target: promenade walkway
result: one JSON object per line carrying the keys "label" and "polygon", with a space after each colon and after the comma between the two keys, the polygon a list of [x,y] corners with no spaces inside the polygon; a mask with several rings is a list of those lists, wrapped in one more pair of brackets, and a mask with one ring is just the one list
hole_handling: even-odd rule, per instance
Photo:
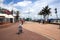
{"label": "promenade walkway", "polygon": [[41,24],[34,22],[25,22],[23,26],[23,33],[19,35],[15,34],[19,31],[17,30],[18,26],[19,22],[18,24],[18,22],[6,28],[4,28],[0,29],[0,40],[60,40],[60,29],[58,29],[58,25],[46,24]]}

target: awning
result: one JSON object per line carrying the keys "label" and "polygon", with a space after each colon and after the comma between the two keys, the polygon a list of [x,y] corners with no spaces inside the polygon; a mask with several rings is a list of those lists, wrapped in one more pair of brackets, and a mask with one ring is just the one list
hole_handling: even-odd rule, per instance
{"label": "awning", "polygon": [[0,13],[0,16],[4,16],[6,18],[14,18],[14,16],[5,14]]}
{"label": "awning", "polygon": [[4,16],[5,18],[9,16],[6,14],[0,14],[0,16]]}
{"label": "awning", "polygon": [[9,14],[7,18],[14,18],[14,16],[10,15]]}

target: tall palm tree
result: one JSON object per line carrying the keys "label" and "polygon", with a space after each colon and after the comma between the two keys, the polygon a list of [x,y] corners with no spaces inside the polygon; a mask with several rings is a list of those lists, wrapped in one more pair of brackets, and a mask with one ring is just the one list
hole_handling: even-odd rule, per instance
{"label": "tall palm tree", "polygon": [[17,11],[16,18],[17,21],[19,21],[19,11]]}
{"label": "tall palm tree", "polygon": [[15,10],[11,10],[11,15],[13,15],[13,11]]}
{"label": "tall palm tree", "polygon": [[50,9],[47,5],[46,7],[42,9],[39,13],[39,15],[43,15],[44,19],[45,22],[47,20],[46,17],[48,15],[52,12],[50,10],[51,8]]}
{"label": "tall palm tree", "polygon": [[[58,19],[57,8],[55,8],[55,12],[57,19],[57,23],[58,21]],[[60,30],[60,26],[59,24],[59,28]]]}
{"label": "tall palm tree", "polygon": [[[55,8],[55,12],[57,19],[58,19],[57,8]],[[58,22],[58,20],[56,21]]]}

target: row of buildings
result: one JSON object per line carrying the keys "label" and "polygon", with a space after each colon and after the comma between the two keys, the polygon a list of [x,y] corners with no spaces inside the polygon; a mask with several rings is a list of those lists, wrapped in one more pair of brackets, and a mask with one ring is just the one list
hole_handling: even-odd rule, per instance
{"label": "row of buildings", "polygon": [[17,11],[13,13],[13,10],[10,11],[6,9],[2,8],[0,8],[0,24],[7,23],[14,23],[18,21],[19,17],[19,11]]}

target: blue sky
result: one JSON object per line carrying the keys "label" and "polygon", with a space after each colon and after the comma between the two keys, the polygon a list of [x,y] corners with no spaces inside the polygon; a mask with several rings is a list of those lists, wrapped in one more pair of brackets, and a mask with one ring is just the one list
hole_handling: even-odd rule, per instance
{"label": "blue sky", "polygon": [[[49,15],[53,15],[48,17],[51,18],[56,18],[56,16],[54,12],[55,12],[54,9],[57,8],[58,10],[57,9],[58,13],[58,17],[60,18],[60,0],[0,0],[0,3],[1,7],[5,8],[9,10],[13,10],[12,9],[16,11],[17,10],[19,10],[21,14],[22,17],[28,17],[28,16],[32,18],[39,18],[37,19],[42,18],[41,16],[37,15],[42,9],[44,7],[47,5],[49,5],[49,7],[53,9],[51,9],[51,14]],[[8,7],[9,7],[9,8],[8,9]],[[29,13],[31,14],[28,14]],[[34,16],[33,17],[33,15],[34,15]]]}
{"label": "blue sky", "polygon": [[[25,1],[23,0],[4,0],[3,4],[4,3],[5,4],[9,4],[11,2],[15,3]],[[34,2],[38,0],[25,0],[27,1],[31,1]]]}
{"label": "blue sky", "polygon": [[15,3],[20,2],[25,0],[4,0],[3,4],[4,3],[5,4],[9,4],[11,2]]}

